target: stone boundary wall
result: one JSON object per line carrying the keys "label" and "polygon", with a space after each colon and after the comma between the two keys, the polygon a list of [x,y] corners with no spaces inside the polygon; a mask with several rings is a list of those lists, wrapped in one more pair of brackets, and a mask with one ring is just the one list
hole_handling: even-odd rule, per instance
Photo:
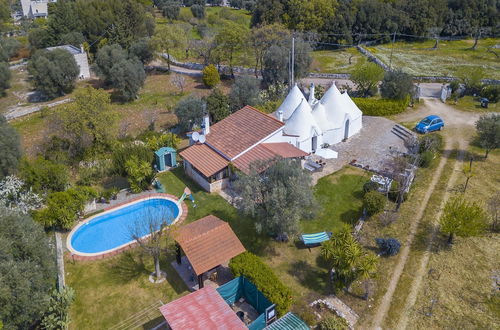
{"label": "stone boundary wall", "polygon": [[379,59],[366,49],[360,45],[357,45],[356,47],[360,53],[364,55],[371,61],[372,61],[381,67],[386,71],[389,71],[389,67]]}
{"label": "stone boundary wall", "polygon": [[[68,257],[73,260],[87,260],[87,261],[103,259],[106,258],[111,257],[130,249],[138,245],[135,241],[119,249],[106,253],[98,255],[92,256],[85,256],[74,254],[68,251]],[[104,209],[106,211],[131,203],[138,200],[145,199],[143,195],[114,205]],[[188,212],[188,208],[184,201],[183,201],[180,206],[182,209],[182,214],[176,223],[181,223],[187,218]],[[168,197],[174,200],[178,200],[178,197],[170,194],[160,193],[154,193],[147,196],[153,198],[158,196],[163,197]],[[88,221],[87,219],[82,222]]]}
{"label": "stone boundary wall", "polygon": [[[457,79],[456,77],[444,76],[414,76],[414,81],[425,82],[427,81],[432,82],[450,82]],[[179,61],[172,56],[170,56],[170,63],[176,66],[192,70],[203,70],[204,65],[200,63],[190,62],[183,62]],[[313,73],[309,73],[308,77],[313,78],[340,79],[350,79],[350,74],[346,73]],[[374,55],[362,46],[358,45],[356,47],[360,53],[361,53],[369,59],[381,67],[386,71],[389,71],[389,67]],[[255,75],[255,72],[253,68],[247,68],[239,66],[234,66],[233,70],[235,74]],[[225,75],[230,75],[230,68],[226,65],[219,65],[218,68],[220,74]],[[500,80],[490,79],[482,79],[483,84],[496,85],[500,85]],[[173,69],[171,71],[193,76],[199,76],[199,74],[189,73]],[[165,52],[160,55],[166,60],[168,56]]]}

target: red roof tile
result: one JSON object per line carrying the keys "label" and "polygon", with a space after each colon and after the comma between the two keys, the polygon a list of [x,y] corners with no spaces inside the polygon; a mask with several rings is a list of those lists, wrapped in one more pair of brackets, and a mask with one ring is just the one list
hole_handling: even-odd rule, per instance
{"label": "red roof tile", "polygon": [[199,275],[224,263],[245,251],[245,249],[231,228],[228,223],[212,215],[209,215],[196,221],[181,227],[174,233],[174,238],[181,247],[192,266],[196,274]]}
{"label": "red roof tile", "polygon": [[307,153],[297,148],[291,144],[284,142],[282,143],[266,143],[260,144],[256,146],[233,161],[233,164],[240,170],[248,174],[250,171],[250,165],[251,163],[259,160],[264,161],[270,160],[277,157],[288,158],[304,157],[308,155]]}
{"label": "red roof tile", "polygon": [[160,311],[169,325],[174,330],[205,330],[209,329],[228,330],[246,330],[248,329],[235,313],[214,288],[208,286],[199,290],[189,294],[160,307]]}
{"label": "red roof tile", "polygon": [[224,168],[229,165],[229,161],[205,144],[197,143],[180,152],[180,155],[191,164],[206,177],[210,177],[211,175],[215,174]]}
{"label": "red roof tile", "polygon": [[304,157],[308,155],[309,154],[305,152],[300,149],[289,143],[283,142],[279,143],[266,143],[262,144],[265,148],[271,151],[277,155],[284,158],[291,158]]}
{"label": "red roof tile", "polygon": [[264,113],[250,106],[246,106],[211,127],[210,132],[207,136],[207,143],[222,153],[230,159],[235,157],[282,127],[284,123],[271,116]]}

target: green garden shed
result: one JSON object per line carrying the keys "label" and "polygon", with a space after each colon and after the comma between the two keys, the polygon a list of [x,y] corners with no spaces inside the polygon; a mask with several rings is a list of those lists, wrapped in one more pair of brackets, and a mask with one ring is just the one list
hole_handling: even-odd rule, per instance
{"label": "green garden shed", "polygon": [[177,153],[175,149],[171,147],[162,147],[155,152],[155,166],[158,171],[164,171],[168,169],[169,168],[177,167],[176,155]]}

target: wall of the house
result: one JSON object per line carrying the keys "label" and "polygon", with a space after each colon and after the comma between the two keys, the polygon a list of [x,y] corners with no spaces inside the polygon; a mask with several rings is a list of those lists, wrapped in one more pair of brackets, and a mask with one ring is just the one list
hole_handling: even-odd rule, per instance
{"label": "wall of the house", "polygon": [[184,160],[184,165],[185,173],[190,177],[204,189],[208,192],[217,192],[226,187],[229,183],[229,178],[224,178],[220,180],[215,181],[211,183],[203,176],[193,169],[192,165],[188,161]]}

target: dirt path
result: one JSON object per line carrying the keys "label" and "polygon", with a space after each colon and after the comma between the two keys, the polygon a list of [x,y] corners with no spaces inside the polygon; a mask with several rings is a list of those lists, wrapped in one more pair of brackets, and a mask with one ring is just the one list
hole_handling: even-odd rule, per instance
{"label": "dirt path", "polygon": [[[445,122],[446,130],[444,134],[446,138],[445,149],[431,181],[414,219],[411,224],[409,233],[390,281],[387,290],[382,299],[376,311],[373,321],[373,328],[381,328],[382,325],[391,305],[392,298],[409,256],[410,249],[416,234],[420,222],[427,207],[427,205],[442,174],[443,169],[448,160],[451,153],[452,147],[458,143],[461,146],[466,146],[466,140],[460,129],[462,127],[473,126],[479,115],[460,111],[450,106],[446,105],[435,99],[423,99],[424,104],[417,110],[408,112],[396,117],[396,121],[416,121],[428,115],[433,114],[441,116]],[[405,308],[413,306],[414,300],[411,295],[408,298]],[[418,290],[414,288],[415,294],[415,300]],[[403,319],[401,324],[408,322]],[[425,272],[426,263],[423,268]],[[458,166],[457,161],[454,167]],[[418,274],[418,276],[423,276],[423,274]]]}
{"label": "dirt path", "polygon": [[397,329],[406,329],[408,323],[409,315],[416,301],[422,282],[427,270],[427,267],[436,235],[438,230],[438,222],[442,214],[442,211],[445,203],[449,197],[451,189],[457,181],[457,177],[463,164],[463,160],[467,144],[465,140],[461,139],[459,142],[459,153],[455,162],[452,174],[448,182],[439,211],[434,218],[431,234],[425,252],[421,258],[419,267],[414,276],[413,284],[411,286],[411,291],[406,299],[406,303],[397,326]]}

